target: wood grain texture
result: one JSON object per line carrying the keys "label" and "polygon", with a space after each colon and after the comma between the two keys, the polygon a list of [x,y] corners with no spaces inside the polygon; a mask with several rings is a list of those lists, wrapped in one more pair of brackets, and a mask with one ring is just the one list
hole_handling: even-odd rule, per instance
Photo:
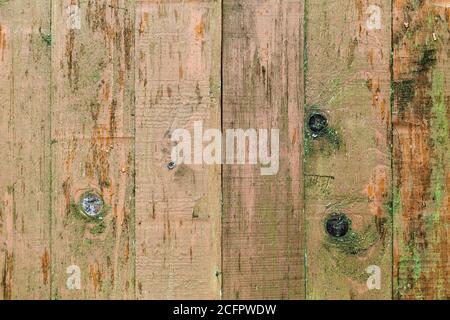
{"label": "wood grain texture", "polygon": [[50,1],[44,0],[0,1],[0,161],[2,165],[0,172],[0,299],[48,299],[50,292],[49,261],[49,169],[49,104],[50,80],[49,76],[50,50],[43,38],[43,34],[49,31]]}
{"label": "wood grain texture", "polygon": [[[53,1],[51,39],[53,48],[52,65],[52,201],[52,298],[57,299],[120,299],[134,298],[134,209],[133,205],[134,139],[134,0],[98,0],[78,1]],[[80,209],[80,201],[84,192],[97,192],[104,200],[103,220],[85,218]],[[67,268],[72,265],[79,266],[81,273],[81,290],[69,290],[66,282],[71,274],[67,274]],[[72,14],[80,16],[79,24],[70,18]]]}
{"label": "wood grain texture", "polygon": [[[450,0],[29,0],[0,0],[0,164],[0,299],[422,299],[450,299],[450,154],[449,150],[450,90]],[[195,126],[201,123],[203,129],[222,129],[223,140],[228,129],[256,129],[279,130],[279,171],[274,175],[262,176],[262,164],[226,164],[227,141],[222,140],[222,164],[176,163],[170,168],[174,129],[188,129],[193,139]],[[338,239],[327,234],[326,222],[332,213],[344,213],[351,221],[349,233]],[[88,218],[80,202],[87,193],[95,193],[104,200],[101,218]],[[314,113],[326,116],[329,125],[319,134],[313,134],[307,124]],[[381,268],[381,287],[368,289],[369,266]],[[69,281],[76,278],[74,266],[80,269],[80,288]]]}
{"label": "wood grain texture", "polygon": [[138,77],[136,81],[137,102],[136,143],[136,208],[137,262],[136,266],[138,299],[220,299],[220,261],[220,237],[221,209],[220,182],[221,170],[220,165],[192,164],[178,163],[172,171],[167,166],[171,159],[172,144],[171,135],[175,129],[188,129],[193,136],[194,122],[201,121],[205,130],[209,128],[220,128],[220,56],[221,34],[221,2],[215,0],[193,1],[162,1],[151,0],[138,2],[136,34],[137,44],[137,67]]}
{"label": "wood grain texture", "polygon": [[303,220],[303,174],[302,170],[303,118],[303,1],[260,1],[224,0],[223,25],[223,131],[230,129],[279,129],[280,162],[278,174],[270,176],[261,176],[260,165],[226,165],[223,169],[223,293],[225,299],[300,299],[304,297]]}
{"label": "wood grain texture", "polygon": [[[306,120],[317,111],[328,118],[328,128],[315,139],[308,128],[305,132],[305,208],[307,223],[307,299],[387,299],[391,297],[391,234],[392,222],[389,208],[391,195],[390,142],[390,57],[391,41],[390,14],[391,6],[388,0],[367,1],[361,0],[348,1],[308,0],[307,5],[307,35]],[[334,238],[327,233],[325,226],[326,220],[332,213],[344,213],[351,221],[350,230],[343,238]],[[381,268],[381,289],[369,290],[366,282],[370,275],[365,271],[371,264]],[[370,20],[373,12],[368,5],[376,5],[380,10],[380,21]]]}
{"label": "wood grain texture", "polygon": [[428,0],[422,1],[394,0],[394,34],[393,38],[394,50],[393,72],[394,104],[394,159],[395,191],[394,196],[395,232],[394,271],[395,297],[402,299],[450,299],[450,244],[449,240],[450,228],[450,174],[449,170],[450,158],[449,148],[450,92],[450,1]]}

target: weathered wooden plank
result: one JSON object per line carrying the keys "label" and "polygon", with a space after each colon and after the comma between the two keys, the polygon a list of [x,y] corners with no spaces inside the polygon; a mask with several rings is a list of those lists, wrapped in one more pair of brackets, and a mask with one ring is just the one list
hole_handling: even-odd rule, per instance
{"label": "weathered wooden plank", "polygon": [[[279,128],[279,170],[273,175],[262,175],[261,165],[226,164],[223,170],[223,291],[225,299],[299,299],[304,297],[304,280],[303,195],[302,148],[304,86],[303,81],[303,1],[247,0],[224,0],[223,25],[224,30],[223,47],[223,131],[230,129],[265,129],[270,130]],[[271,147],[277,141],[271,139]]]}
{"label": "weathered wooden plank", "polygon": [[[58,299],[97,298],[120,298],[125,299],[134,297],[134,226],[133,208],[134,140],[134,0],[92,0],[84,1],[66,0],[53,2],[51,39],[53,48],[52,63],[52,201],[53,205],[52,226],[52,298]],[[86,213],[99,213],[98,217],[88,217]],[[83,212],[83,199],[86,208]],[[80,282],[76,279],[80,273]]]}
{"label": "weathered wooden plank", "polygon": [[49,144],[50,76],[50,49],[45,40],[45,35],[49,30],[50,0],[24,0],[22,1],[0,1],[0,161],[2,165],[0,172],[0,299],[47,299],[50,293],[49,260]]}
{"label": "weathered wooden plank", "polygon": [[216,0],[190,1],[175,0],[171,1],[147,0],[139,1],[136,22],[137,57],[136,148],[136,259],[137,295],[141,299],[215,299],[220,297],[220,232],[221,210],[220,183],[221,169],[219,165],[175,163],[170,167],[172,147],[177,143],[170,140],[175,129],[188,129],[192,135],[195,122],[200,121],[204,129],[220,127],[220,84],[221,2]]}
{"label": "weathered wooden plank", "polygon": [[436,0],[415,1],[411,0],[394,0],[394,31],[393,35],[394,55],[393,65],[394,113],[394,173],[395,179],[394,206],[395,222],[394,281],[395,297],[402,299],[450,299],[450,244],[449,240],[450,228],[450,174],[449,170],[450,158],[449,148],[450,92],[450,1]]}
{"label": "weathered wooden plank", "polygon": [[[391,234],[392,221],[389,209],[391,189],[390,146],[390,66],[391,34],[390,19],[391,5],[389,0],[357,1],[308,0],[307,5],[307,60],[306,97],[305,186],[306,194],[305,207],[307,223],[307,299],[386,299],[391,297],[391,257],[392,253]],[[376,270],[381,271],[380,285],[377,289]],[[325,116],[328,125],[324,127],[318,114]],[[343,213],[345,217],[334,215]]]}

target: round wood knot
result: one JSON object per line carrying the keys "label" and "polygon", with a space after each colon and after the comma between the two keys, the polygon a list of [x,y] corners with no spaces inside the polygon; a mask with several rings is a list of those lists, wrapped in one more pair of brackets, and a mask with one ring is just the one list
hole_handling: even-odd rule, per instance
{"label": "round wood knot", "polygon": [[350,220],[347,218],[345,214],[339,213],[333,213],[327,218],[326,223],[326,230],[328,234],[334,237],[338,238],[343,237],[348,233],[350,224]]}
{"label": "round wood knot", "polygon": [[309,129],[314,137],[317,137],[325,132],[328,126],[328,121],[326,117],[322,114],[318,113],[314,113],[309,117],[308,124]]}
{"label": "round wood knot", "polygon": [[167,166],[168,170],[172,170],[176,167],[176,163],[172,161],[168,163]]}

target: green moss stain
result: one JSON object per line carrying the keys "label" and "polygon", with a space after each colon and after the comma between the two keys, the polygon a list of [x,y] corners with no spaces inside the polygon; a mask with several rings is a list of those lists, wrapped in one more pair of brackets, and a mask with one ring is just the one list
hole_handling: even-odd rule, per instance
{"label": "green moss stain", "polygon": [[101,234],[105,231],[106,227],[106,226],[103,221],[99,222],[99,223],[89,230],[91,233],[92,234],[96,235],[97,234]]}
{"label": "green moss stain", "polygon": [[308,47],[309,22],[309,7],[308,3],[305,3],[304,8],[304,16],[303,27],[304,31],[303,46],[303,66],[304,78],[304,82],[307,83],[308,67],[309,52]]}
{"label": "green moss stain", "polygon": [[349,44],[349,50],[346,63],[347,64],[347,68],[350,69],[355,59],[355,51],[358,45],[358,41],[355,37],[355,39],[352,39]]}
{"label": "green moss stain", "polygon": [[396,290],[396,295],[404,296],[407,291],[413,287],[417,289],[416,284],[419,280],[421,276],[422,272],[422,258],[419,252],[416,248],[409,249],[409,254],[401,255],[399,262],[399,273],[404,274],[412,275],[409,277],[409,281],[399,283],[399,287]]}
{"label": "green moss stain", "polygon": [[8,187],[7,185],[7,191],[9,195],[10,193],[10,195],[14,193],[14,186],[13,185],[9,185]]}
{"label": "green moss stain", "polygon": [[435,207],[434,217],[433,221],[439,221],[439,214],[443,202],[445,189],[445,165],[448,159],[449,131],[449,121],[447,115],[447,108],[445,100],[445,80],[444,73],[441,71],[435,70],[432,75],[432,108],[431,131],[431,137],[433,142],[435,154],[432,170],[432,190]]}
{"label": "green moss stain", "polygon": [[102,79],[101,78],[100,70],[95,70],[93,73],[92,77],[94,82],[98,82]]}
{"label": "green moss stain", "polygon": [[420,277],[422,268],[421,261],[420,253],[416,250],[418,249],[414,249],[413,252],[413,263],[414,261],[413,268],[413,275],[414,281],[418,281]]}
{"label": "green moss stain", "polygon": [[339,150],[340,148],[342,143],[342,139],[338,131],[332,128],[327,128],[327,130],[324,136],[330,144],[335,150]]}
{"label": "green moss stain", "polygon": [[46,33],[41,33],[41,37],[45,44],[50,47],[52,43],[52,36],[49,32],[48,34]]}
{"label": "green moss stain", "polygon": [[403,80],[399,81],[393,82],[393,90],[395,98],[399,108],[399,111],[402,112],[406,109],[407,105],[411,102],[415,95],[415,91],[416,85],[414,80]]}
{"label": "green moss stain", "polygon": [[397,187],[393,187],[392,206],[392,213],[393,219],[396,219],[398,215],[398,214],[402,212],[402,201],[400,189]]}
{"label": "green moss stain", "polygon": [[[356,255],[361,254],[365,252],[376,243],[379,239],[379,235],[373,223],[369,225],[361,232],[357,232],[351,228],[351,221],[349,218],[349,230],[345,236],[341,237],[333,237],[329,235],[327,237],[325,246],[332,246],[346,254],[351,255]],[[325,229],[325,222],[324,227]]]}
{"label": "green moss stain", "polygon": [[67,218],[66,225],[67,225],[77,221],[78,222],[74,224],[77,230],[81,233],[81,229],[88,228],[90,233],[95,235],[96,234],[100,234],[104,232],[106,228],[106,226],[103,220],[109,209],[109,207],[105,205],[100,212],[98,217],[91,217],[85,214],[83,210],[81,205],[71,201],[70,208],[70,217]]}
{"label": "green moss stain", "polygon": [[305,131],[304,138],[304,162],[309,155],[310,155],[311,149],[311,137],[309,133],[310,132]]}
{"label": "green moss stain", "polygon": [[[333,263],[328,265],[325,270],[326,274],[338,274],[352,279],[361,283],[365,283],[369,275],[367,273],[365,268],[369,265],[379,265],[380,261],[379,256],[368,254],[369,249],[377,243],[380,239],[375,223],[371,223],[361,231],[356,231],[351,228],[344,237],[335,238],[327,234],[325,236],[323,245],[317,255],[324,258],[330,259]],[[360,257],[364,259],[364,263],[362,265],[359,259]],[[381,250],[389,250],[389,244],[387,247]],[[324,221],[324,230],[326,227],[326,221]]]}
{"label": "green moss stain", "polygon": [[327,128],[324,133],[317,137],[313,137],[309,129],[305,129],[304,142],[304,151],[305,159],[312,155],[315,152],[320,152],[324,156],[330,156],[340,150],[343,145],[343,140],[339,131],[333,128]]}
{"label": "green moss stain", "polygon": [[436,63],[436,49],[434,48],[425,47],[422,51],[422,55],[420,59],[417,63],[419,70],[417,71],[425,71],[425,72],[429,71],[432,66]]}

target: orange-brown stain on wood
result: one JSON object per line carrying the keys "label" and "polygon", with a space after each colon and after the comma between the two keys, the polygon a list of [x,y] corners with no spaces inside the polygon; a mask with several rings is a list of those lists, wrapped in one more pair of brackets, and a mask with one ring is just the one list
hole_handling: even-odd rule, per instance
{"label": "orange-brown stain on wood", "polygon": [[[131,232],[133,210],[131,176],[133,172],[133,142],[134,40],[134,1],[122,0],[100,0],[94,1],[77,2],[82,20],[81,29],[67,30],[65,16],[58,14],[66,8],[66,3],[53,2],[54,29],[53,34],[55,38],[53,56],[58,61],[62,61],[60,65],[53,64],[53,80],[57,88],[54,100],[55,111],[52,115],[55,125],[52,133],[58,142],[54,147],[53,169],[56,182],[54,208],[55,215],[64,215],[64,219],[54,219],[53,237],[62,238],[72,245],[65,247],[54,241],[56,248],[51,258],[55,268],[55,283],[53,293],[59,297],[82,298],[98,298],[129,297],[134,295],[134,290],[126,290],[133,285],[129,278],[133,265],[134,248],[130,246],[133,239]],[[65,288],[64,270],[60,270],[62,260],[73,259],[83,269],[89,270],[88,278],[91,285],[85,286],[79,291],[73,292]],[[90,219],[77,215],[81,195],[92,189],[101,196],[104,202],[101,219]],[[58,166],[62,161],[66,166]],[[59,114],[68,115],[62,118]]]}
{"label": "orange-brown stain on wood", "polygon": [[67,60],[67,75],[69,79],[71,87],[75,85],[78,81],[79,70],[78,65],[76,62],[75,51],[74,49],[75,45],[75,30],[70,30],[68,35],[67,33],[66,38],[65,56]]}
{"label": "orange-brown stain on wood", "polygon": [[113,37],[112,26],[108,22],[107,14],[114,10],[114,6],[112,4],[108,4],[105,0],[99,1],[89,1],[86,10],[86,20],[90,29],[94,32],[98,31],[102,33],[105,43]]}
{"label": "orange-brown stain on wood", "polygon": [[65,201],[65,204],[66,214],[69,214],[69,211],[71,203],[71,197],[72,197],[71,193],[72,183],[72,179],[71,177],[67,177],[65,181],[62,184],[62,189]]}
{"label": "orange-brown stain on wood", "polygon": [[93,288],[93,292],[96,293],[100,292],[102,287],[103,282],[102,275],[101,267],[100,267],[98,262],[95,263],[90,265],[89,268],[89,274]]}
{"label": "orange-brown stain on wood", "polygon": [[[299,168],[302,128],[298,126],[302,111],[293,97],[302,97],[302,64],[301,43],[290,48],[303,20],[298,14],[291,16],[299,3],[274,1],[249,2],[225,0],[224,42],[209,44],[220,36],[219,9],[210,10],[217,1],[141,1],[144,8],[135,32],[143,37],[138,60],[140,94],[148,99],[141,103],[144,110],[136,122],[141,127],[148,126],[152,146],[141,145],[140,166],[149,180],[139,186],[142,215],[137,223],[147,237],[146,224],[152,225],[158,236],[140,245],[140,251],[153,265],[147,269],[141,265],[137,289],[142,297],[152,296],[151,288],[159,288],[158,297],[183,296],[187,292],[177,288],[189,285],[207,297],[219,297],[220,288],[209,276],[196,283],[202,274],[187,275],[195,266],[208,264],[208,272],[221,266],[214,261],[221,254],[200,245],[199,235],[219,234],[206,212],[203,185],[209,188],[218,181],[215,175],[180,165],[173,171],[166,170],[166,161],[146,157],[155,150],[167,155],[168,146],[159,150],[159,126],[181,126],[199,118],[210,117],[211,101],[219,98],[208,95],[218,87],[219,61],[217,54],[222,44],[228,62],[223,71],[229,94],[225,98],[225,120],[231,124],[255,122],[273,124],[285,110],[289,110],[283,138],[291,149],[281,153],[290,157],[281,163],[282,172],[291,171],[286,176],[288,197],[272,198],[271,190],[285,186],[253,178],[246,180],[252,172],[247,168],[224,174],[225,193],[236,196],[235,188],[225,189],[231,179],[245,191],[225,204],[224,238],[228,240],[239,234],[225,251],[225,293],[229,297],[301,297],[300,244],[301,225],[297,215],[302,182]],[[131,0],[67,1],[53,13],[53,21],[61,19],[52,32],[52,49],[35,43],[37,26],[51,20],[44,5],[51,1],[23,1],[29,9],[44,8],[30,25],[24,28],[20,16],[28,11],[10,1],[1,4],[15,9],[12,22],[1,16],[0,35],[1,95],[10,98],[5,109],[14,108],[0,128],[12,133],[7,142],[16,149],[3,159],[20,159],[19,170],[10,173],[17,192],[10,187],[0,207],[1,283],[3,298],[10,299],[40,286],[36,296],[47,297],[45,290],[50,281],[51,261],[64,245],[51,252],[45,239],[30,245],[48,226],[40,221],[34,234],[28,219],[47,218],[45,206],[36,194],[45,194],[47,186],[42,184],[37,192],[30,189],[36,181],[23,178],[36,171],[55,186],[54,202],[62,206],[53,208],[52,217],[58,222],[60,211],[67,216],[79,190],[88,186],[99,191],[108,205],[107,232],[101,235],[79,232],[97,224],[77,221],[54,229],[54,239],[65,237],[62,243],[80,241],[61,260],[75,257],[89,272],[89,281],[96,297],[108,292],[109,286],[127,290],[134,285],[129,269],[121,271],[120,263],[133,263],[134,238],[127,229],[133,229],[132,208],[125,192],[134,173],[133,152],[127,149],[124,114],[130,113],[121,98],[130,93],[134,100],[134,82],[129,89],[133,66],[134,24]],[[311,7],[309,26],[312,58],[320,56],[319,63],[336,53],[322,70],[310,63],[312,77],[322,81],[311,96],[319,97],[320,106],[328,107],[334,117],[329,124],[342,121],[344,142],[358,143],[369,137],[376,162],[366,176],[354,179],[355,194],[363,203],[361,212],[374,216],[380,235],[384,227],[391,184],[389,168],[384,165],[389,156],[386,144],[385,124],[393,123],[395,129],[394,154],[396,209],[394,216],[398,244],[393,248],[394,275],[398,282],[398,298],[450,298],[449,279],[450,176],[446,146],[438,148],[439,140],[432,136],[437,121],[432,104],[443,103],[447,111],[445,121],[450,118],[448,87],[448,32],[450,28],[450,0],[394,0],[394,52],[393,63],[394,119],[390,118],[387,82],[382,64],[389,59],[388,40],[382,33],[389,29],[384,19],[382,31],[369,31],[365,29],[367,0],[342,3],[348,11],[333,6],[331,2]],[[34,95],[25,86],[27,79],[37,84],[47,82],[56,88],[51,94],[41,90],[44,96],[56,95],[53,110],[67,112],[70,124],[55,116],[53,152],[61,155],[54,158],[51,179],[46,178],[45,163],[48,150],[36,157],[26,150],[27,130],[20,130],[23,119],[47,112],[47,100],[41,99],[38,108],[26,103],[26,95]],[[67,4],[81,6],[83,22],[81,30],[65,30],[65,20],[59,16]],[[32,46],[34,62],[61,47],[51,80],[42,77],[47,71],[46,60],[21,69],[30,54],[27,45]],[[367,293],[365,282],[345,276],[340,294],[355,299]],[[291,215],[289,220],[257,220],[252,212],[283,210],[279,203],[287,204],[286,216]],[[333,189],[346,188],[331,171],[323,197],[328,203]],[[352,126],[360,121],[371,126],[375,120],[377,127],[351,140]],[[378,254],[375,245],[352,262],[359,268]],[[357,210],[349,209],[356,231],[368,223]],[[443,73],[442,97],[436,98],[434,79],[439,72]],[[262,238],[263,254],[251,245],[243,251],[242,242]],[[323,264],[325,255],[312,266],[311,284],[322,266],[336,266]],[[273,108],[258,114],[266,103],[242,103],[248,97],[270,103]],[[33,120],[40,132],[47,132],[45,116]],[[346,160],[338,151],[333,154],[333,166],[340,167]],[[342,148],[353,159],[355,151],[368,150],[359,146]],[[13,118],[21,105],[27,105],[27,117]],[[27,267],[37,274],[37,282],[24,286],[22,281],[32,279]],[[376,1],[381,5],[383,18],[388,16],[389,1]],[[329,71],[341,54],[343,68]],[[325,159],[315,173],[323,173],[331,159]],[[161,266],[160,282],[153,286],[155,270]],[[158,64],[158,57],[177,62],[169,66]],[[339,118],[339,101],[350,111]],[[83,86],[93,89],[93,94],[84,100]],[[180,105],[164,115],[172,101],[181,101]],[[327,95],[334,79],[339,84],[335,93]],[[211,203],[219,202],[218,192],[208,196]],[[358,101],[358,107],[352,110],[344,103]],[[311,207],[313,218],[325,209]],[[97,75],[89,74],[87,66],[100,69]],[[315,291],[319,295],[331,288],[324,285]],[[278,263],[291,253],[294,261]],[[290,239],[276,234],[285,228]],[[343,32],[330,32],[330,26],[342,28]],[[152,20],[146,10],[156,7]],[[11,25],[25,31],[11,33]],[[354,28],[347,34],[349,22],[355,22]],[[88,65],[92,50],[95,63]],[[96,253],[89,250],[105,243]],[[266,195],[261,203],[258,195],[266,191]],[[146,113],[153,108],[160,108],[155,114]],[[219,244],[214,237],[207,246]],[[39,169],[27,171],[39,162]],[[169,253],[177,245],[183,249]],[[237,18],[228,22],[230,13]],[[278,245],[272,253],[267,248]],[[351,165],[349,179],[354,173]]]}
{"label": "orange-brown stain on wood", "polygon": [[203,17],[202,19],[195,27],[196,36],[201,39],[203,38],[204,34],[204,26]]}
{"label": "orange-brown stain on wood", "polygon": [[[449,99],[446,84],[448,80],[448,48],[450,44],[448,40],[448,1],[420,1],[412,5],[406,1],[394,1],[394,58],[393,62],[394,110],[394,151],[393,160],[395,171],[395,186],[398,194],[394,210],[396,234],[395,241],[394,260],[396,283],[396,297],[404,299],[441,299],[450,297],[450,289],[448,285],[450,270],[448,263],[448,233],[450,228],[448,207],[438,202],[448,196],[449,190],[443,175],[448,175],[448,152],[440,144],[448,144],[448,132],[439,141],[434,137],[436,130],[446,130],[444,125],[437,128],[435,122],[448,122]],[[436,108],[446,108],[446,115],[436,115]],[[439,87],[441,80],[443,85]]]}
{"label": "orange-brown stain on wood", "polygon": [[[309,148],[305,158],[306,185],[305,190],[305,199],[307,258],[306,269],[308,277],[306,283],[307,299],[385,299],[391,295],[390,284],[391,260],[389,236],[390,229],[385,224],[389,221],[390,185],[389,140],[391,135],[389,119],[389,82],[390,78],[389,53],[391,48],[390,1],[376,1],[376,9],[380,9],[381,28],[372,28],[366,23],[370,17],[369,2],[361,0],[339,2],[315,0],[307,2],[307,52],[306,99],[307,107],[312,111],[318,109],[327,116],[329,129],[339,140],[338,147],[325,149],[321,146],[331,145],[326,135],[314,139],[308,130]],[[324,226],[328,216],[335,212],[343,213],[351,220],[350,231],[344,239],[336,239],[327,233]],[[371,264],[379,266],[383,275],[381,290],[368,290],[366,283],[365,269]]]}
{"label": "orange-brown stain on wood", "polygon": [[0,27],[0,55],[2,63],[4,60],[4,53],[6,49],[6,33],[3,31],[2,26],[1,24]]}
{"label": "orange-brown stain on wood", "polygon": [[358,20],[362,21],[364,17],[364,5],[363,0],[355,0],[358,17]]}
{"label": "orange-brown stain on wood", "polygon": [[0,287],[6,299],[39,299],[48,296],[49,285],[43,285],[40,264],[41,255],[48,246],[49,204],[49,146],[50,80],[50,49],[48,36],[50,20],[49,0],[24,0],[22,1],[0,1],[0,146],[2,150],[0,161],[4,166],[0,176],[0,206],[2,213],[2,225],[0,231]]}
{"label": "orange-brown stain on wood", "polygon": [[145,32],[145,29],[148,23],[149,19],[149,13],[147,12],[143,12],[143,17],[142,15],[141,20],[139,26],[139,33],[142,34]]}
{"label": "orange-brown stain on wood", "polygon": [[43,283],[46,284],[48,283],[49,279],[49,272],[50,260],[49,253],[47,249],[45,249],[45,251],[41,258],[41,270],[43,278]]}
{"label": "orange-brown stain on wood", "polygon": [[110,160],[111,152],[114,148],[115,145],[110,134],[111,132],[111,128],[100,125],[96,125],[92,133],[91,144],[91,152],[85,163],[86,174],[93,180],[97,180],[97,183],[103,192],[113,187],[113,182],[110,177]]}
{"label": "orange-brown stain on wood", "polygon": [[3,272],[1,276],[1,286],[3,289],[3,296],[4,300],[10,300],[13,296],[14,262],[14,230],[16,226],[15,224],[14,195],[14,187],[8,187],[2,201],[3,213],[5,215],[4,220],[4,234],[6,238],[2,238],[5,240],[4,253],[4,264],[2,268]]}
{"label": "orange-brown stain on wood", "polygon": [[184,77],[184,72],[182,64],[180,64],[179,69],[179,78],[181,81]]}
{"label": "orange-brown stain on wood", "polygon": [[[216,86],[220,86],[220,19],[221,3],[212,0],[202,1],[160,1],[138,1],[138,16],[142,20],[137,22],[138,70],[136,113],[137,123],[136,132],[136,213],[137,249],[136,283],[140,298],[185,298],[190,296],[200,298],[219,298],[220,288],[214,272],[220,267],[220,230],[218,230],[219,204],[220,167],[191,166],[178,164],[171,171],[166,167],[170,160],[170,133],[177,128],[188,128],[197,120],[204,120],[207,127],[220,128],[218,97]],[[209,215],[207,219],[193,219],[193,212],[199,200],[208,194],[206,209]],[[144,18],[146,14],[150,23],[146,24]]]}
{"label": "orange-brown stain on wood", "polygon": [[[386,94],[381,92],[381,87],[378,79],[367,78],[367,86],[372,94],[372,106],[376,108],[379,112],[379,116],[386,124],[390,124],[390,110],[384,97]],[[372,62],[373,57],[371,54],[369,57],[370,64],[373,65],[373,60]]]}
{"label": "orange-brown stain on wood", "polygon": [[387,183],[389,179],[388,176],[388,168],[380,166],[375,169],[370,182],[367,187],[366,192],[368,198],[370,210],[374,217],[380,218],[384,216],[384,210],[383,206],[385,205],[388,195],[388,190]]}
{"label": "orange-brown stain on wood", "polygon": [[448,26],[449,30],[450,28],[450,10],[446,10],[446,18]]}
{"label": "orange-brown stain on wood", "polygon": [[294,145],[297,143],[298,135],[298,130],[299,129],[295,128],[291,131],[293,131],[291,135],[292,139],[291,137],[291,144]]}
{"label": "orange-brown stain on wood", "polygon": [[14,258],[14,257],[13,253],[6,250],[5,253],[5,259],[1,281],[1,284],[3,288],[3,299],[6,300],[12,300],[13,280]]}
{"label": "orange-brown stain on wood", "polygon": [[[374,63],[374,49],[370,49],[368,53],[368,60],[371,67],[373,67]],[[370,81],[372,80],[370,79],[369,79]],[[370,87],[369,89],[371,89]]]}
{"label": "orange-brown stain on wood", "polygon": [[[135,35],[135,31],[133,22],[135,22],[130,18],[126,18],[124,22],[123,34],[124,42],[123,40],[124,61],[126,68],[126,69],[129,73],[134,72],[133,67],[134,69],[134,64],[133,57],[134,59],[134,54],[133,49],[134,51]],[[119,35],[117,36],[120,36],[120,32]]]}

